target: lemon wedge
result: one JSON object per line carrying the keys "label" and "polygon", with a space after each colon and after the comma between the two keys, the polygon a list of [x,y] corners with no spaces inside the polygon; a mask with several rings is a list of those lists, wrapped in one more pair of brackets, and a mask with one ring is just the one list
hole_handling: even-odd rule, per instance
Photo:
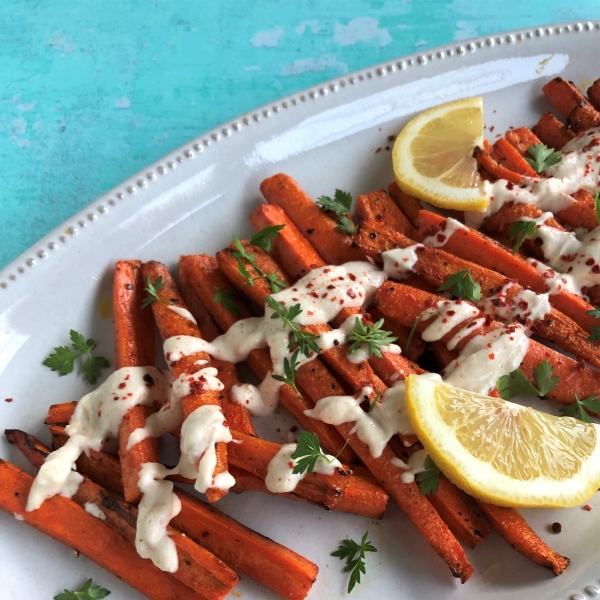
{"label": "lemon wedge", "polygon": [[483,145],[483,102],[481,96],[445,104],[430,109],[413,118],[404,128],[396,139],[392,155],[394,172],[397,183],[404,192],[442,208],[458,210],[484,210],[489,202],[482,190],[481,181],[473,154],[475,147]]}
{"label": "lemon wedge", "polygon": [[600,426],[567,417],[556,417],[497,398],[488,397],[459,389],[442,382],[438,375],[410,375],[406,381],[406,406],[408,416],[417,435],[430,456],[445,475],[460,488],[477,498],[500,506],[557,508],[575,506],[590,499],[600,486]]}

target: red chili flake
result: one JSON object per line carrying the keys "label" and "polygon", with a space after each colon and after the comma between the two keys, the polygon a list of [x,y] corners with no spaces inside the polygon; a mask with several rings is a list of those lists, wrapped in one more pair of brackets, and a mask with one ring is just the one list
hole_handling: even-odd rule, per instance
{"label": "red chili flake", "polygon": [[450,311],[447,311],[446,315],[449,316],[454,316],[456,313],[456,311],[452,310],[448,310]]}
{"label": "red chili flake", "polygon": [[490,353],[488,356],[490,360],[494,360],[495,359],[495,355],[494,353]]}
{"label": "red chili flake", "polygon": [[313,291],[309,294],[310,296],[318,299],[318,293]]}
{"label": "red chili flake", "polygon": [[321,297],[322,299],[326,298],[328,294],[327,293],[323,293]]}
{"label": "red chili flake", "polygon": [[395,135],[390,135],[387,138],[390,142],[394,141],[396,137]]}
{"label": "red chili flake", "polygon": [[119,384],[118,389],[123,389],[125,388],[127,384],[123,382]]}
{"label": "red chili flake", "polygon": [[389,151],[391,149],[389,148],[391,147],[387,146],[385,147],[386,151]]}
{"label": "red chili flake", "polygon": [[376,153],[380,153],[382,150],[382,148],[380,147],[374,152]]}
{"label": "red chili flake", "polygon": [[348,273],[348,278],[352,281],[356,281],[356,279],[357,279],[355,275],[351,273]]}
{"label": "red chili flake", "polygon": [[328,288],[327,289],[331,290],[335,289],[335,286],[334,285],[330,285],[326,287]]}
{"label": "red chili flake", "polygon": [[347,290],[347,295],[351,298],[356,298],[356,294],[355,294],[354,290],[350,289]]}
{"label": "red chili flake", "polygon": [[513,190],[514,186],[515,185],[511,182],[507,182],[507,183],[505,187],[509,190]]}
{"label": "red chili flake", "polygon": [[311,288],[313,287],[313,283],[309,283],[306,287],[310,289]]}
{"label": "red chili flake", "polygon": [[443,318],[442,321],[442,323],[447,323],[447,318]]}
{"label": "red chili flake", "polygon": [[553,532],[558,534],[559,533],[562,531],[562,526],[560,522],[554,522],[551,527]]}
{"label": "red chili flake", "polygon": [[343,305],[344,303],[344,299],[340,299],[339,301],[340,305]]}
{"label": "red chili flake", "polygon": [[324,273],[326,274],[330,272],[332,270],[328,268],[326,269],[324,269]]}
{"label": "red chili flake", "polygon": [[295,468],[293,467],[295,466],[293,461],[289,461],[288,463],[288,467],[291,469]]}
{"label": "red chili flake", "polygon": [[439,243],[444,243],[446,240],[446,236],[442,234],[437,234],[436,238]]}
{"label": "red chili flake", "polygon": [[125,381],[129,380],[130,378],[130,374],[129,374],[125,377]]}
{"label": "red chili flake", "polygon": [[585,263],[587,266],[591,266],[595,264],[595,262],[594,258],[588,258]]}
{"label": "red chili flake", "polygon": [[582,509],[588,511],[588,512],[592,510],[592,507],[588,504],[586,504],[582,506]]}
{"label": "red chili flake", "polygon": [[543,276],[543,277],[547,279],[554,278],[555,276],[555,272],[551,269],[550,269],[544,273]]}
{"label": "red chili flake", "polygon": [[337,300],[337,296],[335,296],[330,300],[333,302],[335,302]]}
{"label": "red chili flake", "polygon": [[518,304],[519,308],[524,311],[528,309],[528,302],[524,300],[521,300]]}
{"label": "red chili flake", "polygon": [[493,132],[495,128],[495,126],[491,126],[490,128],[490,132]]}
{"label": "red chili flake", "polygon": [[13,398],[5,398],[5,402],[9,403],[13,402]]}

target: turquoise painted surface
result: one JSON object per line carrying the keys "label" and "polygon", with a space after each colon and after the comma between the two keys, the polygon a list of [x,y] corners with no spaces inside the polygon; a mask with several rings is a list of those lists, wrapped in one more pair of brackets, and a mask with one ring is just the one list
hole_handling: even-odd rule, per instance
{"label": "turquoise painted surface", "polygon": [[475,3],[470,0],[383,0],[335,2],[316,0],[295,3],[272,0],[221,0],[216,2],[145,0],[86,0],[82,2],[21,0],[0,3],[0,153],[2,181],[0,187],[0,269],[57,225],[127,177],[193,137],[233,117],[279,97],[355,69],[433,46],[499,31],[547,23],[600,18],[600,2],[585,0],[570,8],[564,0],[492,1]]}

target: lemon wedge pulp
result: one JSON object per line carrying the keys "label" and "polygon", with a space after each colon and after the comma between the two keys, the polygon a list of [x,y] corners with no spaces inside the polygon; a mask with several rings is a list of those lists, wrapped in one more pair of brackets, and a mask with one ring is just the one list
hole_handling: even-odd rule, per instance
{"label": "lemon wedge pulp", "polygon": [[575,506],[590,499],[600,486],[600,426],[567,417],[556,417],[497,398],[484,396],[456,388],[443,382],[435,375],[410,375],[406,381],[406,404],[408,416],[417,435],[430,456],[445,475],[459,487],[476,498],[501,506],[558,508]]}
{"label": "lemon wedge pulp", "polygon": [[404,192],[442,208],[460,210],[484,210],[489,202],[482,191],[481,182],[473,152],[475,147],[483,145],[483,102],[481,96],[440,105],[424,112],[412,119],[399,134],[395,142],[392,155],[394,172],[397,183]]}

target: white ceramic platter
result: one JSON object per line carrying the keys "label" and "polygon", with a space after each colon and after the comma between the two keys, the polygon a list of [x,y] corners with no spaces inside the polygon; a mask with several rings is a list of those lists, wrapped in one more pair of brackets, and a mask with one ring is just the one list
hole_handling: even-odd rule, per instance
{"label": "white ceramic platter", "polygon": [[[480,94],[485,98],[485,117],[490,141],[510,126],[533,125],[550,106],[541,93],[542,84],[559,74],[585,89],[600,73],[597,62],[600,39],[600,23],[576,23],[514,32],[444,47],[357,72],[294,95],[243,116],[196,139],[119,186],[58,228],[0,273],[0,428],[20,428],[49,440],[42,422],[49,404],[78,398],[90,389],[76,374],[60,378],[41,364],[53,347],[67,343],[71,327],[99,341],[99,353],[113,357],[112,320],[106,317],[114,262],[121,258],[157,259],[174,268],[180,253],[212,253],[228,244],[233,233],[241,237],[251,232],[247,216],[260,201],[259,182],[280,170],[294,176],[314,198],[341,188],[359,195],[382,187],[393,180],[388,137],[398,132],[411,115],[437,104]],[[397,508],[391,505],[381,523],[258,494],[230,495],[218,506],[242,522],[318,563],[321,571],[309,599],[345,598],[346,577],[342,572],[343,563],[329,555],[344,537],[359,539],[367,528],[379,553],[369,555],[367,574],[352,598],[453,599],[493,600],[534,597],[538,600],[585,599],[600,593],[600,504],[598,495],[589,503],[594,510],[524,511],[528,520],[543,539],[573,562],[559,579],[518,555],[493,533],[483,545],[467,554],[477,570],[470,581],[462,587]],[[65,587],[75,590],[88,576],[112,591],[112,598],[141,599],[137,593],[83,557],[75,559],[72,550],[43,536],[4,512],[0,516],[0,595],[4,598],[51,598]],[[274,594],[245,576],[231,598],[275,598]],[[259,423],[260,433],[280,443],[293,420],[281,412],[276,423]],[[27,462],[1,437],[0,456],[32,472]],[[564,526],[560,536],[549,532],[549,525],[558,520]]]}

